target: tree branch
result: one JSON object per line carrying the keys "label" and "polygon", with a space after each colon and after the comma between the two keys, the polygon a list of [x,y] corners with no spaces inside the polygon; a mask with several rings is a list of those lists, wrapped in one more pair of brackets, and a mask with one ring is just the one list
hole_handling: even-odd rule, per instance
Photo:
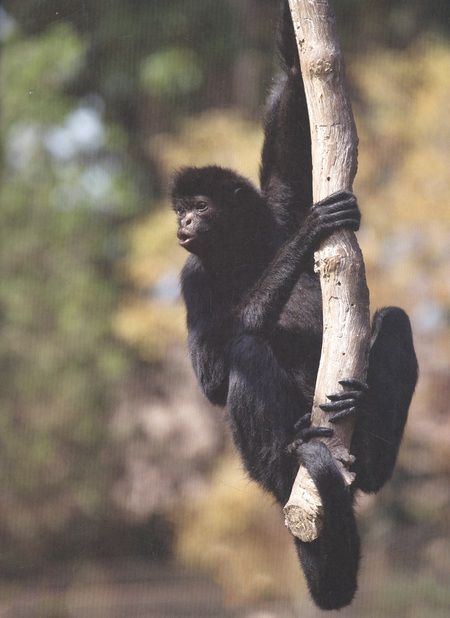
{"label": "tree branch", "polygon": [[[315,255],[315,270],[320,274],[323,308],[323,340],[312,413],[312,425],[330,426],[335,430],[332,438],[322,438],[336,460],[346,481],[349,486],[355,477],[348,469],[352,459],[349,451],[354,422],[347,420],[334,425],[328,424],[327,415],[318,406],[327,401],[326,395],[337,392],[339,380],[351,377],[365,382],[370,335],[369,298],[362,255],[353,232],[340,230],[323,242]],[[351,190],[357,167],[357,135],[345,82],[343,61],[336,33],[334,14],[328,0],[289,0],[295,29],[308,108],[312,143],[313,177],[313,193],[315,203],[338,190]],[[317,490],[305,468],[301,465],[288,502],[284,508],[286,525],[294,535],[306,542],[311,541],[319,536],[322,524],[323,510]]]}

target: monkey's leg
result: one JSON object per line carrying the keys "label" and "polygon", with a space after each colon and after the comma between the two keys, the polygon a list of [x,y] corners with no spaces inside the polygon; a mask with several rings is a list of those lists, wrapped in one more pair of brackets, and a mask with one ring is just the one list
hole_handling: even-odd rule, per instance
{"label": "monkey's leg", "polygon": [[322,442],[302,443],[298,448],[298,457],[301,464],[305,465],[319,492],[323,507],[323,526],[319,538],[309,543],[305,543],[296,538],[295,544],[307,581],[310,592],[317,605],[323,609],[336,609],[346,606],[351,602],[357,587],[357,574],[359,562],[359,537],[353,512],[352,497],[334,460],[326,446]]}
{"label": "monkey's leg", "polygon": [[236,339],[231,350],[229,386],[227,404],[232,432],[235,443],[240,452],[244,464],[250,476],[275,496],[280,503],[284,503],[289,496],[298,467],[296,460],[286,452],[287,445],[296,437],[294,427],[299,415],[306,412],[306,404],[290,376],[279,364],[268,342],[264,337],[253,334],[243,334]]}
{"label": "monkey's leg", "polygon": [[355,486],[365,492],[377,492],[391,476],[394,468],[410,404],[417,380],[418,369],[409,319],[404,311],[395,307],[388,307],[376,312],[373,322],[371,347],[369,357],[368,380],[369,389],[366,399],[358,413],[351,449],[356,458],[354,469],[357,475]]}
{"label": "monkey's leg", "polygon": [[[291,379],[278,362],[268,342],[262,336],[246,334],[238,338],[232,346],[227,407],[229,411],[233,436],[247,470],[252,478],[273,494],[282,505],[287,501],[299,466],[299,460],[305,464],[318,488],[324,507],[324,526],[320,538],[312,543],[303,543],[295,538],[296,546],[311,594],[320,607],[329,609],[342,607],[350,602],[356,589],[356,578],[359,556],[359,541],[352,509],[352,497],[328,449],[322,443],[309,443],[309,439],[318,435],[322,428],[308,427],[310,419],[305,412],[307,405]],[[302,419],[297,423],[298,416],[303,413]]]}

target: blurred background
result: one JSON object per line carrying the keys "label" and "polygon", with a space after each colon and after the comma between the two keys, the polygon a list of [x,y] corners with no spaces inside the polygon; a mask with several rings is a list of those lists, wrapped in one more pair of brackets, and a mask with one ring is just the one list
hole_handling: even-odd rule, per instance
{"label": "blurred background", "polygon": [[[229,618],[312,618],[322,614],[312,606],[279,509],[246,477],[230,443],[224,411],[208,406],[195,384],[186,353],[184,311],[179,299],[178,272],[186,257],[175,239],[175,222],[167,200],[167,182],[173,169],[184,164],[224,163],[257,180],[263,102],[275,70],[274,31],[279,2],[273,0],[3,0],[0,9],[1,114],[0,137],[0,618]],[[355,186],[364,218],[358,237],[365,257],[372,307],[401,304],[411,315],[421,373],[394,479],[378,496],[358,500],[358,518],[364,542],[359,592],[352,607],[340,612],[341,617],[445,617],[450,605],[450,413],[450,271],[449,143],[450,4],[444,0],[342,0],[335,3],[360,141],[359,169]]]}

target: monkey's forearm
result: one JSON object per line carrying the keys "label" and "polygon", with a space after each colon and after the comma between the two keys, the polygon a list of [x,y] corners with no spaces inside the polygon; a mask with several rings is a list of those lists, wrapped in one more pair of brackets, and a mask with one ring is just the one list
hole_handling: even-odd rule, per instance
{"label": "monkey's forearm", "polygon": [[356,199],[352,193],[343,191],[333,194],[315,205],[311,210],[299,231],[290,239],[284,243],[266,270],[257,282],[249,296],[242,310],[241,317],[242,326],[245,332],[254,333],[270,331],[275,325],[282,310],[289,298],[300,274],[305,270],[312,253],[318,243],[338,229],[347,228],[355,231],[359,229],[360,214]]}
{"label": "monkey's forearm", "polygon": [[283,245],[258,281],[249,295],[241,312],[241,324],[244,331],[250,333],[266,332],[271,330],[275,325],[282,310],[289,298],[301,272],[306,268],[313,249],[313,244],[310,240],[307,227],[303,226],[297,234]]}

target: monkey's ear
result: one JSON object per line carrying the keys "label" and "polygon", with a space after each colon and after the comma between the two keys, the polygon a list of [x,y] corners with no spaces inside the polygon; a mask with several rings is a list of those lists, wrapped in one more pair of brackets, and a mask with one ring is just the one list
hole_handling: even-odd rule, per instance
{"label": "monkey's ear", "polygon": [[245,189],[241,187],[237,187],[234,191],[234,199],[233,201],[235,205],[240,205],[245,199]]}
{"label": "monkey's ear", "polygon": [[236,206],[241,206],[245,207],[259,200],[260,198],[258,191],[248,183],[236,184],[233,193],[233,204]]}

